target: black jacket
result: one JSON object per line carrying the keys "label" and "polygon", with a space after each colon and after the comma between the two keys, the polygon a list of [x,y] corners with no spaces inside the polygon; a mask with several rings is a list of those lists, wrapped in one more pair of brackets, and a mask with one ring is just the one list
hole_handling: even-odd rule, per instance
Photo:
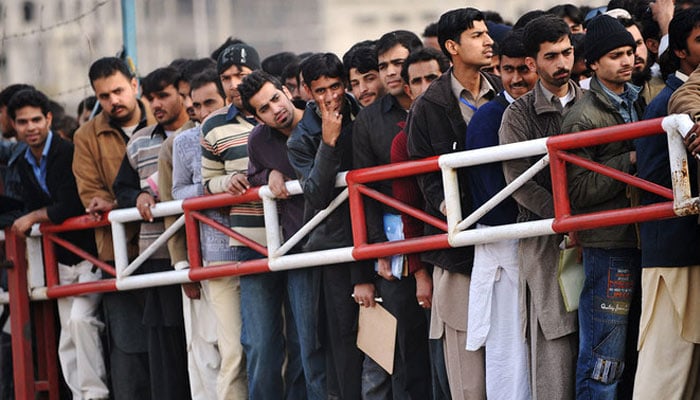
{"label": "black jacket", "polygon": [[[80,200],[74,176],[72,172],[73,144],[64,140],[54,133],[47,157],[47,172],[46,183],[50,194],[44,192],[34,174],[31,166],[22,154],[18,159],[18,168],[22,183],[23,196],[28,211],[33,211],[45,207],[50,221],[54,224],[59,224],[71,217],[83,215],[85,211]],[[62,233],[58,236],[96,256],[96,249],[92,230],[83,230]],[[75,265],[83,259],[60,246],[56,246],[56,254],[58,262],[67,265]]]}
{"label": "black jacket", "polygon": [[[408,117],[407,129],[409,154],[412,159],[419,159],[464,150],[467,125],[462,116],[458,102],[451,89],[452,68],[434,82],[430,86],[414,103]],[[425,252],[422,257],[423,261],[453,272],[470,274],[473,264],[474,246],[457,248]],[[444,198],[443,184],[440,172],[417,176],[417,181],[426,201],[425,211],[434,216],[445,219],[439,208]],[[461,191],[462,216],[466,216],[472,211],[471,196],[466,175],[463,169],[458,171]],[[495,94],[502,90],[500,79],[490,74],[482,74],[495,90]],[[430,225],[425,224],[425,235],[445,233]]]}
{"label": "black jacket", "polygon": [[[341,134],[334,147],[328,146],[322,142],[322,122],[314,102],[309,102],[302,118],[287,143],[290,163],[295,171],[304,193],[305,204],[304,217],[305,222],[312,218],[317,212],[327,207],[330,203],[342,190],[334,187],[337,173],[352,169],[352,128],[354,116],[359,112],[359,105],[354,98],[346,94],[346,103]],[[311,251],[336,248],[346,246],[352,246],[353,242],[350,221],[349,207],[346,201],[337,208],[319,225],[310,233],[304,250]],[[370,263],[362,262],[360,268],[352,268],[351,279],[353,284],[373,281],[374,274]]]}

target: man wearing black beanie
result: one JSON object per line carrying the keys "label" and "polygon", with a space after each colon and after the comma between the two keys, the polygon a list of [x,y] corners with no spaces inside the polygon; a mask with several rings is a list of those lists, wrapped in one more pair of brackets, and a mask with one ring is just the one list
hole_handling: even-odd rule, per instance
{"label": "man wearing black beanie", "polygon": [[[628,224],[578,232],[578,238],[583,250],[585,280],[579,303],[579,354],[577,363],[576,382],[576,399],[616,399],[625,366],[635,365],[636,353],[625,355],[626,342],[635,340],[634,334],[627,337],[628,324],[638,325],[638,317],[629,311],[634,297],[639,295],[640,260],[634,224]],[[644,114],[637,100],[640,89],[630,83],[634,66],[636,45],[632,36],[618,20],[602,14],[589,22],[585,39],[585,62],[595,74],[591,81],[590,88],[563,119],[562,132],[583,131],[637,121]],[[574,165],[568,165],[569,194],[573,213],[588,213],[630,207],[626,184]],[[624,172],[633,173],[635,169],[636,155],[630,140],[574,150],[576,155]]]}

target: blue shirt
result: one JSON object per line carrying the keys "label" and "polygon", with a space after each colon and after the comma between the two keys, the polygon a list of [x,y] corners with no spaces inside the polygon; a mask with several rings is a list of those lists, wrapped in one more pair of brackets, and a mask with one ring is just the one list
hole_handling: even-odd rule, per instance
{"label": "blue shirt", "polygon": [[605,93],[616,107],[623,119],[625,123],[627,123],[639,121],[639,118],[634,107],[634,103],[637,99],[638,95],[642,88],[628,83],[625,84],[625,89],[622,94],[618,95],[609,89],[604,85],[601,82],[600,85]]}
{"label": "blue shirt", "polygon": [[35,158],[31,152],[29,146],[26,150],[24,156],[27,161],[32,168],[34,174],[42,189],[46,194],[50,194],[46,183],[47,169],[47,156],[49,152],[52,139],[53,135],[52,131],[49,131],[47,138],[45,142],[41,157],[38,165]]}

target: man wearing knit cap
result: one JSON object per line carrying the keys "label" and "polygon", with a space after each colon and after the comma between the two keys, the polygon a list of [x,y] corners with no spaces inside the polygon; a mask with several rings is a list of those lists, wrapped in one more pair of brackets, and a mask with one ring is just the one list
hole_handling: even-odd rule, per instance
{"label": "man wearing knit cap", "polygon": [[[577,399],[616,399],[625,366],[636,354],[625,356],[628,323],[637,324],[636,317],[629,311],[639,282],[640,261],[634,224],[628,224],[582,231],[577,234],[583,250],[585,280],[579,303],[579,354],[577,364],[576,383]],[[638,121],[644,113],[637,101],[640,88],[630,83],[634,67],[636,44],[632,36],[618,20],[602,14],[590,21],[585,39],[586,63],[595,74],[589,90],[564,118],[562,132],[582,131]],[[568,165],[569,192],[573,213],[588,213],[630,207],[630,201],[627,195],[627,184],[574,165]],[[630,140],[588,147],[574,151],[576,155],[627,173],[635,173],[636,155]],[[635,341],[633,335],[628,340]]]}
{"label": "man wearing knit cap", "polygon": [[[241,196],[250,186],[247,177],[248,156],[247,151],[248,136],[256,124],[255,120],[244,112],[237,87],[245,76],[260,68],[259,55],[253,47],[241,43],[228,46],[218,57],[217,70],[230,107],[222,108],[210,114],[202,123],[202,182],[206,194],[227,193]],[[242,279],[234,276],[209,280],[211,302],[217,321],[218,344],[222,360],[217,383],[217,400],[248,398],[248,388],[246,376],[246,362],[241,341],[242,323],[241,315]],[[229,225],[235,231],[265,246],[265,234],[262,203],[256,202],[236,205],[229,209]],[[233,261],[242,261],[263,257],[236,240],[230,239],[233,252]],[[227,263],[231,261],[208,262],[208,266]]]}

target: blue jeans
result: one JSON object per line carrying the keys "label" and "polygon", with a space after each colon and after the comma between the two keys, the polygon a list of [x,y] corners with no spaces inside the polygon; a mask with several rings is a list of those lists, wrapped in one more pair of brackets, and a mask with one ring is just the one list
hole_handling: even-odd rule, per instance
{"label": "blue jeans", "polygon": [[[284,398],[326,399],[325,357],[320,345],[317,331],[320,285],[319,274],[315,269],[306,268],[298,270],[242,276],[240,280],[242,328],[241,341],[246,354],[249,392],[249,399],[280,399],[282,393],[286,393]],[[236,254],[238,260],[243,261],[262,257],[252,250],[239,248]],[[281,311],[288,296],[288,312],[287,327],[288,342],[286,346]],[[288,386],[285,390],[281,374],[283,362],[285,358],[285,348],[289,352],[286,379]],[[291,385],[302,372],[302,367],[305,386]],[[295,348],[300,354],[293,354]]]}
{"label": "blue jeans", "polygon": [[630,307],[640,275],[640,264],[639,251],[633,248],[611,249],[583,248],[583,259],[585,280],[579,303],[579,351],[576,374],[576,396],[578,400],[586,399],[597,400],[616,399],[618,384],[625,367],[625,352],[627,336],[628,318]]}

